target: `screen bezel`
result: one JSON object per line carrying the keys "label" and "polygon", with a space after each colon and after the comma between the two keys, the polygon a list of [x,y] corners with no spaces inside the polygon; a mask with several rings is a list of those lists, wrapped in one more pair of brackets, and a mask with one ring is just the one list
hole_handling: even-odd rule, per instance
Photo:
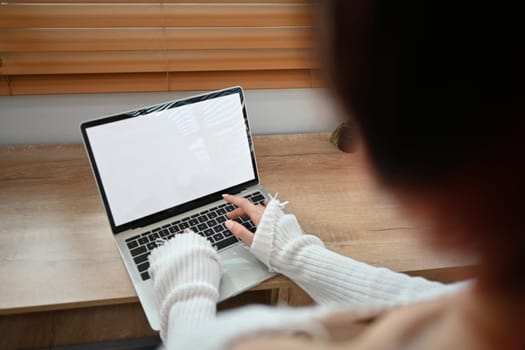
{"label": "screen bezel", "polygon": [[[259,177],[249,122],[246,110],[244,93],[241,87],[237,86],[194,96],[145,107],[131,111],[120,113],[89,121],[83,122],[80,126],[83,141],[91,166],[106,212],[113,233],[115,234],[127,230],[147,226],[154,223],[180,214],[218,200],[222,199],[222,194],[226,193],[233,194],[238,193],[250,186],[259,184]],[[131,118],[139,117],[153,112],[171,109],[177,107],[223,96],[231,95],[232,94],[239,94],[241,101],[242,109],[254,175],[254,179],[248,181],[193,200],[146,216],[135,220],[118,225],[116,225],[114,219],[104,187],[95,159],[88,135],[87,130],[92,127],[115,122]]]}

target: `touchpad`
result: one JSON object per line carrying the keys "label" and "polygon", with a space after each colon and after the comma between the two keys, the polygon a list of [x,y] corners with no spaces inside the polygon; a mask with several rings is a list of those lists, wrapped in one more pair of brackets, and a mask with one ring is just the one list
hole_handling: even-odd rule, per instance
{"label": "touchpad", "polygon": [[248,250],[244,245],[237,245],[236,246],[221,252],[220,253],[224,271],[220,287],[220,299],[221,301],[227,298],[240,293],[257,285],[263,281],[275,275],[274,273],[269,272],[267,267],[263,264],[252,254]]}

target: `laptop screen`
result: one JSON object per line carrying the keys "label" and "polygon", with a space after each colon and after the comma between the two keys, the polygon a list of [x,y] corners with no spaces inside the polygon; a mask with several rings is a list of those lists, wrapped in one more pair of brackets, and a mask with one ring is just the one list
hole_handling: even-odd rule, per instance
{"label": "laptop screen", "polygon": [[115,226],[120,226],[146,217],[231,188],[257,179],[255,166],[244,108],[242,92],[239,88],[231,93],[203,96],[156,106],[128,113],[121,118],[86,127],[87,144],[108,212]]}

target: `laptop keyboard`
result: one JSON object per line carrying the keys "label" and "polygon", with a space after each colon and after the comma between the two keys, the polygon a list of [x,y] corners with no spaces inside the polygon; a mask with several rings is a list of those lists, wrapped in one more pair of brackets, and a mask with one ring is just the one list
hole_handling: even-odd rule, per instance
{"label": "laptop keyboard", "polygon": [[[161,238],[166,240],[173,237],[178,233],[182,233],[186,228],[207,238],[218,251],[239,241],[223,224],[227,220],[226,214],[236,208],[233,204],[225,203],[215,207],[211,208],[198,213],[137,235],[129,238],[125,241],[140,274],[143,280],[148,280],[150,277],[147,271],[149,267],[149,262],[148,257],[151,251],[157,247],[156,241]],[[256,204],[262,204],[265,198],[260,192],[255,192],[244,197]],[[242,224],[251,231],[255,232],[255,225],[247,218],[239,218],[233,220]]]}

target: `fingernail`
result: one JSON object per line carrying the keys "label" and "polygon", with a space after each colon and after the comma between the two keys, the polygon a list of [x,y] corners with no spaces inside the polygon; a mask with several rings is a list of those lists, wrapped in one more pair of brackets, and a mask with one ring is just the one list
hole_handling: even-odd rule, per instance
{"label": "fingernail", "polygon": [[222,194],[223,199],[224,198],[230,195],[228,194]]}
{"label": "fingernail", "polygon": [[234,221],[228,220],[226,222],[225,220],[225,225],[228,229],[232,230],[231,229],[233,226],[233,222]]}

